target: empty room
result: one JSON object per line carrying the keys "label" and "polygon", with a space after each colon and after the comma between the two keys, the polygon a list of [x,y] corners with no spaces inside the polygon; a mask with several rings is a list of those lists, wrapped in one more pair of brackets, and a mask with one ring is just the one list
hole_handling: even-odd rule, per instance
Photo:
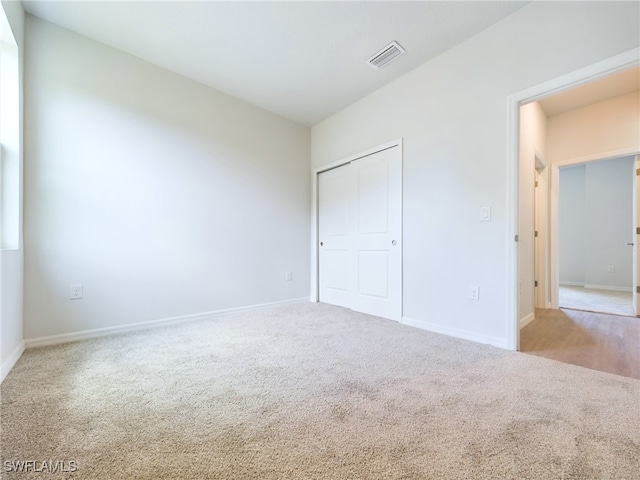
{"label": "empty room", "polygon": [[[550,138],[523,112],[543,99],[640,66],[640,4],[636,2],[372,2],[166,2],[162,1],[78,2],[2,0],[0,20],[0,282],[0,478],[103,479],[633,479],[640,469],[640,378],[519,351],[522,320],[532,321],[538,302],[559,313],[554,266],[545,275],[545,297],[535,291],[534,176],[547,166],[548,188],[543,204],[553,213],[558,172],[572,163],[623,157],[636,169],[640,150],[640,104],[636,87],[625,104],[631,123],[612,119],[605,128],[621,134],[614,150],[580,153],[578,148],[592,146],[595,135],[582,131],[571,155],[555,155]],[[625,263],[633,294],[638,291],[638,205],[624,206],[634,212],[633,261]],[[631,316],[628,342],[640,346],[639,317]]]}

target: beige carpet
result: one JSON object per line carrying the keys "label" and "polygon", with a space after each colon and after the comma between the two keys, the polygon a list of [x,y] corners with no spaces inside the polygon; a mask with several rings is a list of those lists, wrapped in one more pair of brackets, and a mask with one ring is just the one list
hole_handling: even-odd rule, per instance
{"label": "beige carpet", "polygon": [[[640,381],[434,334],[335,307],[318,304],[299,304],[94,340],[27,351],[1,386],[1,417],[2,478],[104,479],[637,479],[640,468]],[[6,468],[19,460],[75,462],[78,471],[64,474],[15,474]]]}
{"label": "beige carpet", "polygon": [[617,291],[597,289],[592,289],[576,286],[560,286],[559,293],[559,307],[564,308],[627,316],[635,316],[632,303],[632,292]]}

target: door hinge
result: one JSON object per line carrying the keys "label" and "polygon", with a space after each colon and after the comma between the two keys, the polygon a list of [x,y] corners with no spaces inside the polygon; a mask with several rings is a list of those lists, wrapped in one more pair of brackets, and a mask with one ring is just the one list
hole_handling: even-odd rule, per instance
{"label": "door hinge", "polygon": [[639,235],[640,235],[640,227],[636,227],[636,234]]}
{"label": "door hinge", "polygon": [[637,286],[636,289],[636,293],[640,294],[640,286]]}
{"label": "door hinge", "polygon": [[636,175],[639,176],[640,176],[640,168],[636,169]]}
{"label": "door hinge", "polygon": [[538,187],[538,181],[535,181],[534,183],[534,187]]}
{"label": "door hinge", "polygon": [[519,236],[517,235],[516,234],[514,238],[515,242],[518,242],[519,240]]}
{"label": "door hinge", "polygon": [[534,287],[538,287],[538,281],[536,281],[538,280],[534,281]]}
{"label": "door hinge", "polygon": [[535,234],[535,235],[533,236],[538,237],[538,232],[536,229]]}

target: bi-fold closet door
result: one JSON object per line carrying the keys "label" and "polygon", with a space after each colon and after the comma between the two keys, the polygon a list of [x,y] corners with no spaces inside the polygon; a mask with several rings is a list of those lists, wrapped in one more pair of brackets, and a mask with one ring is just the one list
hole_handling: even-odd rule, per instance
{"label": "bi-fold closet door", "polygon": [[318,177],[318,217],[319,301],[399,321],[402,315],[402,156],[400,146],[396,146],[359,158],[339,167],[320,173]]}

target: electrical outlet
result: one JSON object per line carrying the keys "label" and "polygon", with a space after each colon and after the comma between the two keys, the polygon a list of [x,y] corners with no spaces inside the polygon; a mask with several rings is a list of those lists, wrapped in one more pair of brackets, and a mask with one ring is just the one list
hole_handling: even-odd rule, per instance
{"label": "electrical outlet", "polygon": [[468,295],[470,300],[479,300],[479,286],[470,285]]}
{"label": "electrical outlet", "polygon": [[83,285],[81,284],[70,285],[70,299],[73,300],[78,299],[82,299],[83,297]]}
{"label": "electrical outlet", "polygon": [[292,281],[292,272],[290,271],[286,271],[285,274],[285,280],[288,281]]}
{"label": "electrical outlet", "polygon": [[607,271],[611,273],[615,272],[615,267],[613,265],[610,265],[607,267]]}

